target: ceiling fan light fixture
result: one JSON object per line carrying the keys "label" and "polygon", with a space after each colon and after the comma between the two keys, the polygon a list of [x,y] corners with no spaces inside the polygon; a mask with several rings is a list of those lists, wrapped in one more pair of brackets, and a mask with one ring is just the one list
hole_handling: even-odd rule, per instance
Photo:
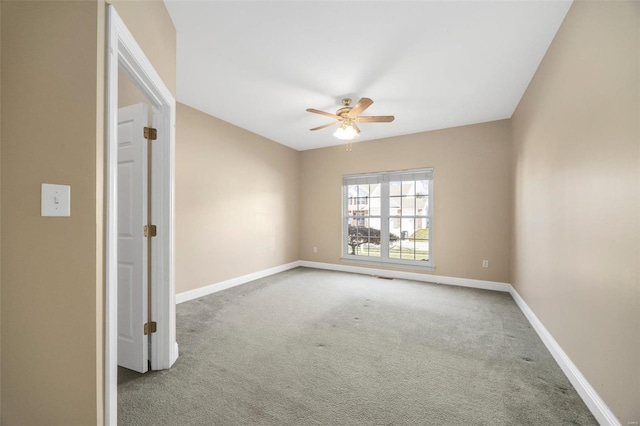
{"label": "ceiling fan light fixture", "polygon": [[337,129],[333,134],[337,138],[343,140],[351,140],[359,137],[359,135],[355,128],[350,124],[344,124]]}
{"label": "ceiling fan light fixture", "polygon": [[373,100],[363,97],[351,108],[351,98],[346,98],[342,100],[343,106],[335,114],[311,108],[307,108],[305,111],[326,116],[333,118],[337,120],[331,123],[312,128],[309,130],[314,131],[338,125],[340,127],[332,134],[337,138],[343,140],[352,140],[359,137],[360,131],[357,123],[363,122],[367,123],[384,122],[390,122],[394,121],[394,116],[361,116],[360,114],[372,104]]}

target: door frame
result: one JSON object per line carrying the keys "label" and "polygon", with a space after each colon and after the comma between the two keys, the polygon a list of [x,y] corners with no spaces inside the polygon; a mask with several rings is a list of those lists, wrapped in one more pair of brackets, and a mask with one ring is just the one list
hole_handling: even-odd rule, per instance
{"label": "door frame", "polygon": [[149,259],[152,263],[152,298],[149,302],[159,331],[151,335],[151,369],[169,369],[179,356],[175,332],[175,264],[174,241],[175,227],[174,223],[175,177],[175,126],[176,102],[112,5],[108,5],[107,17],[106,123],[105,169],[106,201],[105,268],[106,291],[105,316],[104,405],[104,425],[117,425],[117,224],[117,160],[118,68],[122,69],[129,78],[148,99],[152,107],[153,125],[158,131],[158,139],[153,142],[152,159],[151,219],[158,229],[157,237],[153,238]]}

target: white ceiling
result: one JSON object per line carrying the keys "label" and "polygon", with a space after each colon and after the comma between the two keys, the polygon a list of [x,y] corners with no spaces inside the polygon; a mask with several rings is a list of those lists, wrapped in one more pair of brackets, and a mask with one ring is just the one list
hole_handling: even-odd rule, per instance
{"label": "white ceiling", "polygon": [[354,104],[360,97],[370,97],[375,103],[361,115],[396,115],[393,123],[361,123],[361,141],[510,118],[565,16],[572,1],[266,1],[208,1],[164,0],[177,31],[177,100],[240,127],[298,150],[304,150],[345,143],[332,136],[335,127],[312,132],[310,128],[331,122],[331,118],[305,112],[306,107],[336,112],[343,97],[352,97]]}

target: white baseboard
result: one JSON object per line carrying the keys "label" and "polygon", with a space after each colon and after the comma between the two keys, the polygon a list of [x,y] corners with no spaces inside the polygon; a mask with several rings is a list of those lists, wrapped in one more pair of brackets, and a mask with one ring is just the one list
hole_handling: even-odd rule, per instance
{"label": "white baseboard", "polygon": [[565,374],[594,416],[601,425],[621,426],[618,419],[579,370],[526,303],[513,287],[508,283],[442,276],[347,265],[305,261],[297,261],[217,283],[175,295],[177,304],[198,298],[261,278],[292,269],[300,266],[312,268],[372,275],[458,286],[505,292],[509,292],[521,310]]}
{"label": "white baseboard", "polygon": [[230,288],[271,275],[282,272],[301,266],[300,261],[297,261],[267,269],[235,278],[208,285],[207,286],[184,292],[176,294],[176,304],[178,304],[195,299],[224,290]]}
{"label": "white baseboard", "polygon": [[621,424],[615,415],[610,409],[568,356],[526,303],[512,286],[510,292],[514,300],[539,336],[580,396],[596,419],[601,425],[620,426]]}
{"label": "white baseboard", "polygon": [[505,292],[509,292],[511,288],[510,284],[506,283],[463,278],[441,276],[430,274],[425,274],[392,270],[337,264],[324,263],[307,261],[300,261],[299,266],[363,274],[380,276],[434,283],[491,290]]}
{"label": "white baseboard", "polygon": [[304,261],[300,261],[299,266],[314,268],[381,276],[459,286],[506,292],[510,293],[516,303],[530,323],[589,409],[600,424],[608,426],[621,426],[620,422],[602,399],[541,322],[513,287],[507,283],[488,281],[397,271],[355,266]]}

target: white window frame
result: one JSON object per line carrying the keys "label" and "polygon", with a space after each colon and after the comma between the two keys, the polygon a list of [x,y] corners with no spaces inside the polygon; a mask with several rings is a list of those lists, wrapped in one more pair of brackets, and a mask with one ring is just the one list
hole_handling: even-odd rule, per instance
{"label": "white window frame", "polygon": [[[433,181],[433,167],[408,170],[349,175],[343,176],[342,185],[342,261],[362,263],[377,265],[404,266],[435,271],[433,252]],[[401,181],[422,180],[428,180],[428,210],[427,215],[429,226],[429,261],[389,258],[389,220],[393,215],[389,215],[390,203],[390,181]],[[380,238],[381,242],[380,249],[381,253],[380,257],[353,255],[349,253],[348,237],[349,204],[348,195],[348,186],[358,184],[368,184],[381,184]]]}

